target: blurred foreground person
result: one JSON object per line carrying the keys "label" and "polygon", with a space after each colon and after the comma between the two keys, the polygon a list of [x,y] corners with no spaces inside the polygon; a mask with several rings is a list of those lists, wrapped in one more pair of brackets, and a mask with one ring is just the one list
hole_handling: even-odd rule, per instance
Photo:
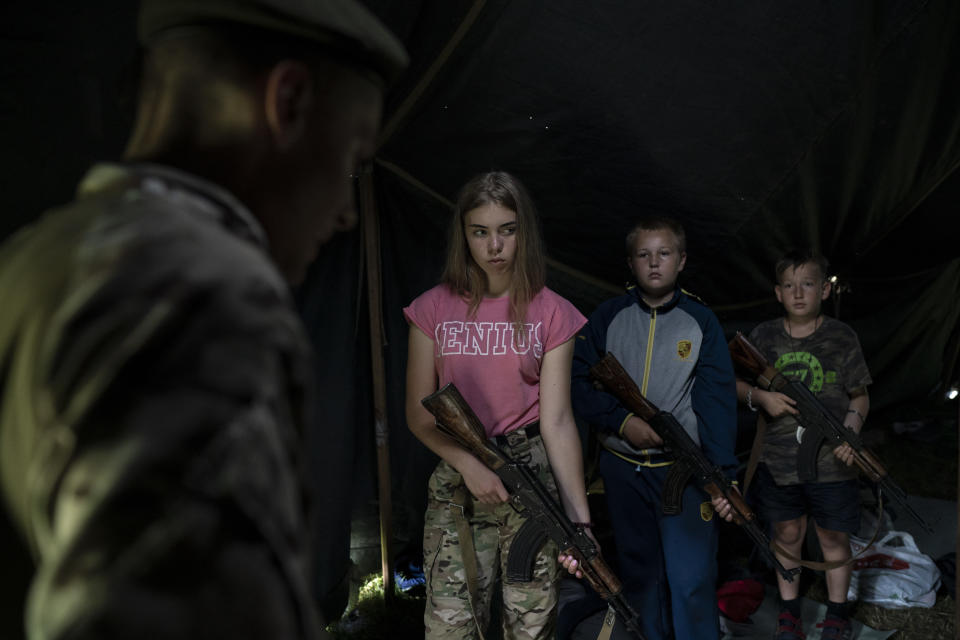
{"label": "blurred foreground person", "polygon": [[315,638],[324,635],[309,587],[309,518],[299,451],[311,373],[310,352],[289,292],[325,240],[356,223],[349,174],[372,150],[380,118],[383,89],[407,64],[401,44],[353,0],[144,0],[137,25],[145,53],[137,117],[123,163],[95,165],[78,186],[77,199],[15,235],[0,250],[0,482],[13,519],[27,539],[37,565],[25,615],[28,638]]}

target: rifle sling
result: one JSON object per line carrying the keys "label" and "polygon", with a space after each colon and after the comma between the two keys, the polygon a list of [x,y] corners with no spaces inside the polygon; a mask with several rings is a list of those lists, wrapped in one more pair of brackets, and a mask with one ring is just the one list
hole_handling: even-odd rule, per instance
{"label": "rifle sling", "polygon": [[609,640],[611,636],[616,620],[616,614],[613,605],[608,605],[608,608],[598,634],[597,640]]}
{"label": "rifle sling", "polygon": [[766,422],[765,418],[762,414],[758,416],[756,432],[749,457],[744,482],[743,495],[746,496],[755,473],[759,462],[766,430]]}
{"label": "rifle sling", "polygon": [[464,567],[470,605],[473,618],[480,640],[484,640],[483,630],[478,617],[478,595],[477,591],[478,571],[476,553],[468,513],[472,511],[472,497],[462,483],[455,491],[449,507],[456,523],[459,541],[459,546]]}
{"label": "rifle sling", "polygon": [[799,559],[788,552],[781,547],[775,542],[771,541],[771,547],[775,552],[788,559],[799,564],[801,566],[820,571],[828,571],[846,565],[851,564],[871,547],[878,537],[882,523],[883,508],[882,493],[878,493],[878,511],[877,526],[872,536],[865,546],[856,554],[851,556],[848,560],[842,561],[819,562]]}

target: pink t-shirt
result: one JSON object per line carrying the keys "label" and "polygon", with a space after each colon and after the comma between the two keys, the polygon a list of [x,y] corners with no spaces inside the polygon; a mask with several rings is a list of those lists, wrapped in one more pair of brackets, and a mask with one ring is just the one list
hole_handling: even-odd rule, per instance
{"label": "pink t-shirt", "polygon": [[441,284],[420,295],[403,311],[406,318],[434,340],[437,372],[440,387],[452,381],[486,428],[487,437],[504,434],[539,419],[539,390],[540,370],[543,354],[572,338],[586,322],[586,318],[567,300],[545,287],[532,300],[527,310],[524,334],[519,341],[514,341],[514,328],[509,317],[509,297],[487,298],[482,301],[474,317],[468,317],[468,302]]}

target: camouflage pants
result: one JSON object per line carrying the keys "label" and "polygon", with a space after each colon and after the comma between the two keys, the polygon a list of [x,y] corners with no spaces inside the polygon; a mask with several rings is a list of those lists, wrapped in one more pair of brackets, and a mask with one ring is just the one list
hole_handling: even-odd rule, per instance
{"label": "camouflage pants", "polygon": [[[442,460],[430,477],[424,535],[424,567],[427,583],[427,597],[424,616],[427,640],[478,638],[477,625],[474,621],[460,546],[457,524],[459,508],[451,506],[456,490],[463,485],[462,476]],[[560,574],[557,545],[549,539],[539,552],[534,565],[533,580],[525,583],[510,583],[504,578],[502,582],[502,622],[504,639],[545,639],[554,637],[558,596],[557,586]],[[508,503],[497,505],[473,504],[470,514],[470,494],[464,487],[461,493],[467,496],[468,507],[466,512],[472,533],[477,563],[477,589],[476,616],[484,635],[490,620],[491,597],[498,578],[505,575],[508,554],[515,535],[526,519]],[[557,492],[542,441],[538,436],[528,440],[521,429],[508,435],[510,442],[504,449],[516,460],[528,464],[556,499]]]}

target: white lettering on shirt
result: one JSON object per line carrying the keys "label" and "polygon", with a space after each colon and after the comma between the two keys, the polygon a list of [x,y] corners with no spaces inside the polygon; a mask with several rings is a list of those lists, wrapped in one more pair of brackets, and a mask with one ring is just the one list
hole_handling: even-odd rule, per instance
{"label": "white lettering on shirt", "polygon": [[489,341],[490,333],[493,323],[487,322],[476,323],[474,322],[467,322],[464,327],[464,345],[462,351],[463,355],[489,355]]}
{"label": "white lettering on shirt", "polygon": [[512,329],[512,324],[507,322],[499,322],[495,324],[495,337],[493,355],[502,355],[506,353],[507,349],[507,341],[512,339],[513,332]]}
{"label": "white lettering on shirt", "polygon": [[437,326],[437,343],[440,347],[440,355],[456,355],[461,353],[463,344],[458,336],[463,333],[463,322],[453,321],[449,321]]}
{"label": "white lettering on shirt", "polygon": [[508,322],[478,322],[447,321],[436,326],[435,334],[440,356],[457,355],[485,356],[490,355],[506,355],[508,344],[515,355],[524,355],[529,353],[532,345],[534,358],[541,359],[543,350],[540,334],[542,323],[524,323],[524,333],[515,341],[513,324]]}

